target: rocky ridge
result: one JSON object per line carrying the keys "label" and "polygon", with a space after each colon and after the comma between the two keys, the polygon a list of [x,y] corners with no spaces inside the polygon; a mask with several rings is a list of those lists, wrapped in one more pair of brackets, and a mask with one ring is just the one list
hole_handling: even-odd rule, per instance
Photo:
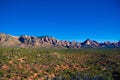
{"label": "rocky ridge", "polygon": [[47,36],[43,36],[39,37],[31,36],[24,35],[19,37],[18,36],[14,36],[2,33],[0,33],[0,46],[9,47],[49,47],[64,48],[94,48],[109,47],[120,47],[120,41],[116,42],[106,42],[100,43],[96,41],[88,39],[83,42],[70,41],[58,40],[53,37]]}

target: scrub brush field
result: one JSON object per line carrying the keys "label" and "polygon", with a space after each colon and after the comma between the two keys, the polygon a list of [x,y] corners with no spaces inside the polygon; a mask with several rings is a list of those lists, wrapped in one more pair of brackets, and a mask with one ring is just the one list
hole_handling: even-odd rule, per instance
{"label": "scrub brush field", "polygon": [[0,80],[119,80],[120,78],[120,48],[99,48],[75,49],[67,49],[47,48],[5,48],[1,47],[0,50]]}

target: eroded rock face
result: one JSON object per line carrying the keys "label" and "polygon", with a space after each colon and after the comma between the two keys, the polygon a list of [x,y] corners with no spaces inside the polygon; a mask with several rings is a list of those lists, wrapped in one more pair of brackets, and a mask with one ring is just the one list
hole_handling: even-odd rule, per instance
{"label": "eroded rock face", "polygon": [[80,48],[81,47],[81,43],[80,42],[73,41],[71,42],[70,43],[70,44],[69,48]]}
{"label": "eroded rock face", "polygon": [[88,39],[86,40],[82,43],[83,48],[84,47],[99,47],[99,43],[98,42],[93,40]]}
{"label": "eroded rock face", "polygon": [[0,41],[1,43],[7,40],[10,36],[2,33],[0,33]]}
{"label": "eroded rock face", "polygon": [[35,43],[36,42],[36,38],[32,36],[20,36],[19,39],[20,42],[27,44],[31,43]]}
{"label": "eroded rock face", "polygon": [[108,42],[100,43],[99,47],[112,47],[110,48],[115,47],[120,47],[117,42],[116,44],[114,41],[114,43],[107,41]]}
{"label": "eroded rock face", "polygon": [[80,47],[87,48],[92,48],[107,47],[120,47],[120,41],[118,42],[113,42],[115,43],[109,42],[99,43],[96,41],[88,39],[81,43],[79,42],[74,41],[58,40],[52,37],[48,36],[35,37],[33,36],[24,36],[16,37],[11,35],[3,34],[0,33],[0,45],[10,45],[8,46],[15,44],[13,45],[22,46],[26,46],[24,47],[29,46],[30,46],[34,47],[32,46],[39,47],[47,47],[45,46],[50,47],[48,46],[52,47],[56,47],[59,48],[57,47],[70,48],[82,48]]}
{"label": "eroded rock face", "polygon": [[55,38],[47,36],[41,36],[43,37],[39,37],[38,39],[41,44],[46,43],[56,45],[58,42],[59,41],[55,39]]}
{"label": "eroded rock face", "polygon": [[[39,37],[27,36],[20,36],[19,39],[20,42],[26,44],[36,44],[40,46],[42,45],[43,46],[49,45],[50,46],[57,47],[72,48],[81,48],[82,47],[87,48],[91,48],[106,47],[120,47],[120,41],[117,43],[113,43],[109,42],[99,43],[96,41],[88,39],[81,43],[79,42],[73,41],[69,42],[69,41],[58,40],[52,37],[46,36]],[[0,37],[0,42],[2,40]]]}

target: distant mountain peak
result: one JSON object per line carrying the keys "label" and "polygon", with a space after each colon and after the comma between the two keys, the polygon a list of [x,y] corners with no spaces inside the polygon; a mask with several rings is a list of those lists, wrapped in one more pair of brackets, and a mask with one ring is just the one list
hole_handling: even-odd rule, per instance
{"label": "distant mountain peak", "polygon": [[84,41],[91,41],[91,39],[87,39]]}
{"label": "distant mountain peak", "polygon": [[82,48],[80,47],[87,48],[93,48],[108,47],[120,47],[120,41],[119,41],[115,43],[109,42],[109,41],[101,43],[98,42],[94,40],[88,39],[87,39],[84,41],[80,43],[80,42],[73,41],[69,41],[65,40],[66,41],[60,40],[58,40],[53,37],[49,36],[38,36],[40,37],[34,36],[23,35],[21,36],[14,36],[2,33],[0,33],[0,46],[5,46],[3,47],[7,46],[12,47],[12,46],[21,47],[56,47],[71,48]]}

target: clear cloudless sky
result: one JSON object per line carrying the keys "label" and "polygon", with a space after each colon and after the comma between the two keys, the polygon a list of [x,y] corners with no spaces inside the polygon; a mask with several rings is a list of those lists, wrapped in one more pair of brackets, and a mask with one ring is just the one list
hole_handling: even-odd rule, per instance
{"label": "clear cloudless sky", "polygon": [[82,41],[89,38],[90,39],[100,41],[116,41],[120,40],[120,0],[0,0],[0,32],[3,32],[9,34],[18,36],[23,35],[29,35],[38,36],[47,35],[52,36],[58,39],[63,40],[73,40]]}

